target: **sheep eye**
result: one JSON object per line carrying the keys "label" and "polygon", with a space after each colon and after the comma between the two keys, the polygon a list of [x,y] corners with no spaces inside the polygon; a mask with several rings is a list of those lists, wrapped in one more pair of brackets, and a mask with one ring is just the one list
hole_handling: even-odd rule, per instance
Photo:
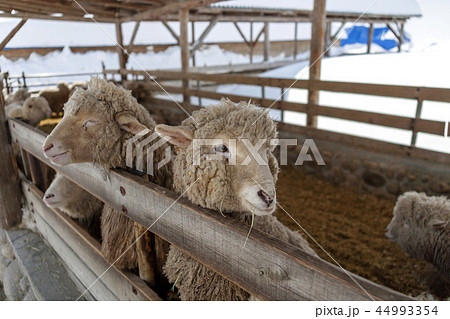
{"label": "sheep eye", "polygon": [[87,127],[94,126],[98,124],[98,122],[96,121],[91,120],[87,120],[83,125],[82,127],[83,127],[86,132],[87,128]]}
{"label": "sheep eye", "polygon": [[228,153],[229,151],[226,145],[218,145],[220,146],[215,146],[215,151],[219,153]]}
{"label": "sheep eye", "polygon": [[30,104],[28,107],[31,109],[33,106]]}

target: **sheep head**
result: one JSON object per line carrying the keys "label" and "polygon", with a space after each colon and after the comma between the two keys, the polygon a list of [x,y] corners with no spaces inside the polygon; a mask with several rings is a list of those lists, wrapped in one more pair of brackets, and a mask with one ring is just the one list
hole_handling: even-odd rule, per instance
{"label": "sheep head", "polygon": [[[450,234],[450,223],[448,213],[450,210],[450,202],[444,197],[428,197],[425,193],[407,192],[399,197],[394,208],[394,216],[386,230],[386,237],[400,246],[404,251],[413,256],[430,261],[433,257],[433,250],[435,249],[436,241],[442,234]],[[447,216],[444,215],[446,210]]]}
{"label": "sheep head", "polygon": [[42,97],[29,97],[24,103],[22,109],[22,115],[23,119],[27,121],[30,125],[35,126],[42,120],[51,117],[51,110],[49,105],[46,99]]}
{"label": "sheep head", "polygon": [[274,212],[276,205],[276,198],[275,185],[278,173],[278,164],[273,154],[277,133],[275,123],[263,110],[259,110],[253,105],[241,102],[238,106],[228,100],[222,100],[218,106],[210,106],[195,112],[179,126],[157,125],[155,130],[177,147],[177,156],[173,165],[174,169],[174,189],[180,193],[184,193],[193,202],[207,208],[230,212],[256,213],[254,215],[268,215]]}
{"label": "sheep head", "polygon": [[123,155],[125,141],[148,127],[153,128],[155,124],[143,107],[132,97],[130,92],[116,86],[101,79],[93,78],[89,83],[87,90],[77,89],[65,105],[63,118],[44,142],[43,149],[45,156],[57,165],[64,165],[76,163],[90,162],[108,168],[125,167],[125,159]]}
{"label": "sheep head", "polygon": [[43,200],[48,207],[61,209],[71,217],[76,218],[89,218],[89,214],[93,212],[91,208],[101,209],[102,203],[90,194],[62,175],[61,174],[57,174],[49,187],[46,191],[43,197]]}

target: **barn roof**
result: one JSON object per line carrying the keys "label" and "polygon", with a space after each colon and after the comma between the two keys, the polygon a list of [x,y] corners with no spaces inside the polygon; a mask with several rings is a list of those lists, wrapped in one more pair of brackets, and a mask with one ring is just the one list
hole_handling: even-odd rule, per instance
{"label": "barn roof", "polygon": [[[179,9],[190,9],[190,21],[209,21],[213,19],[220,21],[270,21],[274,22],[311,21],[311,12],[314,0],[233,0],[229,1],[211,0],[1,0],[0,5],[0,17],[14,17],[79,21],[92,21],[93,17],[97,22],[136,21],[147,21],[158,20],[177,21]],[[349,21],[354,20],[364,13],[360,20],[374,22],[403,21],[414,16],[421,16],[420,8],[415,0],[378,0],[374,5],[372,0],[327,0],[327,19],[335,21]]]}
{"label": "barn roof", "polygon": [[[373,0],[327,0],[326,9],[329,14],[354,14],[361,15],[361,14],[370,15],[400,17],[406,17],[421,16],[421,10],[416,0],[378,0],[375,4]],[[233,0],[231,1],[221,1],[210,5],[211,7],[233,9],[238,10],[242,9],[261,10],[266,10],[285,11],[287,10],[305,12],[312,11],[314,0],[283,0],[279,1],[267,0]]]}

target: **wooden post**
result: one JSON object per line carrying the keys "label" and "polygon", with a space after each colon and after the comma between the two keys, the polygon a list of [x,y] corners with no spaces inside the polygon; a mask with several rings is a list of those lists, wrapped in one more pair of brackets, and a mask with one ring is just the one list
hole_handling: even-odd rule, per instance
{"label": "wooden post", "polygon": [[5,103],[2,92],[3,88],[3,78],[0,82],[0,165],[0,228],[5,229],[9,229],[19,224],[22,220],[20,183],[18,175],[18,171],[10,142],[9,131],[7,124],[5,110]]}
{"label": "wooden post", "polygon": [[330,47],[332,42],[331,41],[331,22],[327,22],[326,24],[325,37],[324,42],[325,40],[324,48],[325,52],[325,56],[328,57],[330,56]]}
{"label": "wooden post", "polygon": [[188,30],[189,14],[188,9],[181,9],[179,13],[180,33],[179,37],[180,41],[181,53],[181,67],[183,79],[182,78],[183,96],[183,101],[185,105],[189,105],[189,96],[185,93],[188,88],[189,84],[186,74],[189,70],[189,53],[188,34]]}
{"label": "wooden post", "polygon": [[402,48],[401,48],[403,44],[404,40],[404,23],[401,23],[399,33],[399,37],[398,52],[401,52]]}
{"label": "wooden post", "polygon": [[421,118],[422,111],[423,107],[423,100],[419,97],[417,100],[416,112],[414,120],[413,119],[412,124],[411,131],[412,129],[411,147],[415,147],[416,145],[417,137],[416,124],[417,120]]}
{"label": "wooden post", "polygon": [[[195,23],[193,20],[191,23],[191,32],[192,40],[191,44],[193,48],[193,46],[195,42]],[[195,50],[192,50],[191,54],[192,56],[192,64],[194,68],[196,66],[195,55]]]}
{"label": "wooden post", "polygon": [[[326,0],[314,0],[314,8],[312,14],[312,34],[311,38],[310,61],[310,70],[309,80],[320,80],[321,64],[321,60],[324,50],[324,43],[325,37],[324,37],[326,26]],[[310,109],[311,111],[312,105],[318,105],[319,91],[310,89],[308,91],[308,103],[307,126],[312,127],[317,127],[317,117],[311,114]]]}
{"label": "wooden post", "polygon": [[136,242],[136,248],[138,264],[139,272],[139,276],[149,284],[152,289],[154,289],[156,285],[155,274],[156,265],[155,240],[155,235],[152,233],[146,230],[146,228],[135,222],[134,224],[134,228],[136,239],[139,238]]}
{"label": "wooden post", "polygon": [[136,21],[132,34],[129,44],[127,48],[128,55],[125,55],[125,63],[127,63],[130,55],[132,51],[134,46],[134,42],[140,25],[140,21]]}
{"label": "wooden post", "polygon": [[16,26],[5,38],[0,44],[0,51],[2,51],[9,42],[22,27],[26,22],[28,18],[23,18]]}
{"label": "wooden post", "polygon": [[250,63],[253,63],[253,51],[254,47],[253,42],[253,22],[250,22],[250,35],[249,39],[250,47],[249,45],[250,51]]}
{"label": "wooden post", "polygon": [[29,153],[27,151],[27,158],[29,166],[31,178],[33,183],[42,191],[45,192],[45,185],[44,178],[42,173],[41,164],[39,160]]}
{"label": "wooden post", "polygon": [[367,53],[369,54],[371,50],[371,46],[373,37],[374,27],[373,23],[370,23],[368,38],[367,47]]}
{"label": "wooden post", "polygon": [[293,60],[296,60],[297,52],[298,48],[297,47],[297,38],[298,28],[298,24],[299,23],[295,22],[294,35],[294,47],[293,56]]}
{"label": "wooden post", "polygon": [[126,56],[124,50],[123,42],[122,25],[120,21],[116,21],[115,26],[116,24],[116,30],[117,46],[117,50],[119,57],[119,65],[122,82],[127,80],[127,74],[122,71],[126,69],[126,65],[127,61]]}
{"label": "wooden post", "polygon": [[270,48],[269,29],[269,22],[265,22],[264,25],[264,61],[268,61],[270,57]]}

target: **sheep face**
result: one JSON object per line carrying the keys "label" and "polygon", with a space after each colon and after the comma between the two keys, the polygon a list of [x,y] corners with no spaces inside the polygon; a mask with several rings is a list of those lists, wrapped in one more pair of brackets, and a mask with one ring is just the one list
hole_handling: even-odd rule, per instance
{"label": "sheep face", "polygon": [[399,197],[394,209],[394,216],[386,230],[386,237],[400,246],[404,251],[413,256],[431,261],[434,248],[436,243],[432,242],[439,238],[441,234],[445,232],[445,228],[449,229],[450,223],[443,215],[444,208],[446,199],[437,199],[432,197],[428,197],[423,193],[409,192]]}
{"label": "sheep face", "polygon": [[24,103],[22,109],[22,115],[23,119],[27,121],[30,125],[35,126],[42,120],[47,118],[51,116],[51,110],[47,101],[47,100],[41,97],[29,97]]}
{"label": "sheep face", "polygon": [[[76,218],[80,218],[79,214],[75,215],[71,214],[72,212],[70,208],[78,206],[89,197],[92,196],[91,195],[62,175],[57,174],[55,178],[45,193],[43,199],[46,205],[51,208],[57,208],[62,210],[67,213],[71,217]],[[85,214],[85,212],[81,212],[81,214]]]}
{"label": "sheep face", "polygon": [[[275,187],[278,171],[278,164],[272,152],[275,146],[271,143],[276,135],[275,125],[271,119],[266,116],[262,119],[262,123],[251,125],[262,113],[255,108],[246,106],[237,106],[228,101],[223,101],[216,109],[210,107],[193,114],[193,119],[189,119],[180,126],[157,125],[156,130],[159,134],[169,139],[169,142],[177,146],[177,156],[174,163],[174,189],[180,193],[184,193],[193,202],[207,208],[223,211],[232,212],[255,213],[255,215],[268,215],[274,212],[276,205],[276,196]],[[197,118],[197,129],[190,127],[189,122]],[[202,119],[206,120],[203,125]]]}
{"label": "sheep face", "polygon": [[87,162],[99,164],[110,168],[123,166],[123,157],[111,155],[120,153],[125,140],[147,128],[139,122],[130,112],[117,112],[113,110],[109,101],[102,100],[95,96],[94,92],[89,90],[77,89],[65,105],[63,118],[44,142],[43,149],[45,156],[50,159],[52,163],[62,166],[73,163],[82,163]]}

